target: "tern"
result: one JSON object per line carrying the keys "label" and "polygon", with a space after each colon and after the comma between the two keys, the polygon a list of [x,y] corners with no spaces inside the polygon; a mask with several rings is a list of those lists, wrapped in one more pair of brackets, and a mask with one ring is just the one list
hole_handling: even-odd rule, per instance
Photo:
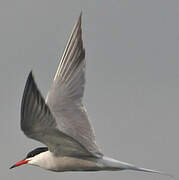
{"label": "tern", "polygon": [[85,50],[83,46],[81,22],[82,15],[81,13],[74,27],[61,59],[51,87],[47,95],[46,99],[43,98],[35,82],[32,72],[30,72],[26,82],[21,105],[21,129],[27,137],[39,141],[48,147],[40,147],[35,149],[28,153],[24,159],[11,166],[10,169],[24,164],[33,165],[49,170],[58,172],[71,171],[110,171],[131,170],[163,174],[165,173],[159,171],[138,167],[134,165],[120,161],[104,156],[96,142],[93,128],[88,118],[86,110],[82,102],[84,92],[85,80],[85,68],[86,64],[85,57]]}

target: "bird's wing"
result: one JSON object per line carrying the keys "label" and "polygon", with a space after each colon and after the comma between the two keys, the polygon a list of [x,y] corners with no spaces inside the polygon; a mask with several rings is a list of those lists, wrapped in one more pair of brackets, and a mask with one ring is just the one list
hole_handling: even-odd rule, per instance
{"label": "bird's wing", "polygon": [[50,151],[54,153],[55,155],[66,156],[90,156],[92,155],[86,148],[73,138],[68,135],[67,135],[59,130],[58,125],[49,108],[46,104],[37,87],[33,77],[32,72],[31,72],[28,77],[24,91],[21,107],[21,128],[25,135],[30,138],[37,140],[47,145]]}
{"label": "bird's wing", "polygon": [[95,154],[101,154],[100,150],[95,142],[95,138],[94,131],[88,118],[86,110],[82,102],[83,95],[84,91],[85,81],[85,51],[83,47],[82,35],[81,22],[81,14],[79,18],[75,25],[62,57],[55,76],[52,86],[47,95],[46,102],[48,104],[51,111],[55,118],[57,123],[59,126],[61,131],[67,134],[72,137],[78,141],[89,151]]}

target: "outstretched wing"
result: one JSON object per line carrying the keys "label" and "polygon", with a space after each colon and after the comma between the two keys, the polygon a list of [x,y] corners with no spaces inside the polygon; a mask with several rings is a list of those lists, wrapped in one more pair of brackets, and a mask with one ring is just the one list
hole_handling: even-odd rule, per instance
{"label": "outstretched wing", "polygon": [[47,145],[50,151],[54,153],[55,155],[66,156],[92,156],[92,154],[82,145],[77,141],[59,130],[58,125],[55,119],[51,113],[49,108],[46,104],[37,87],[33,77],[32,72],[31,72],[28,77],[24,91],[21,107],[21,128],[27,137],[37,140]]}
{"label": "outstretched wing", "polygon": [[87,113],[85,108],[82,103],[83,96],[85,83],[85,51],[83,47],[82,35],[81,22],[81,14],[73,30],[62,57],[55,76],[52,86],[47,95],[46,102],[49,106],[50,109],[56,120],[56,121],[60,128],[60,130],[72,137],[78,141],[89,151],[95,154],[101,154],[101,153],[95,141],[94,131],[88,119]]}

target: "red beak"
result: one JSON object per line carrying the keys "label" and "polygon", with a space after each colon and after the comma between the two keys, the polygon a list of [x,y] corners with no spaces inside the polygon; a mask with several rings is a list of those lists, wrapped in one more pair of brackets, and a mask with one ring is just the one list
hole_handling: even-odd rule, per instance
{"label": "red beak", "polygon": [[9,168],[11,169],[17,167],[21,165],[29,163],[28,162],[28,160],[22,160],[18,162],[14,165]]}

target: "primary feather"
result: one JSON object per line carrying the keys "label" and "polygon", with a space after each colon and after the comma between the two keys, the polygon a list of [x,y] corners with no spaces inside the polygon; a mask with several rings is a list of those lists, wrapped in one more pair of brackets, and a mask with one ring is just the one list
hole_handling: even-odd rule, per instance
{"label": "primary feather", "polygon": [[81,14],[71,35],[68,43],[61,60],[56,74],[51,88],[46,99],[46,103],[39,90],[38,89],[33,77],[32,72],[29,74],[24,91],[21,107],[21,128],[26,135],[47,145],[50,151],[57,155],[80,156],[101,156],[100,150],[96,144],[95,139],[94,132],[87,116],[86,110],[82,103],[82,99],[84,91],[85,79],[85,51],[83,47],[81,24]]}
{"label": "primary feather", "polygon": [[60,130],[65,133],[74,138],[78,141],[84,146],[85,146],[88,151],[94,154],[101,154],[101,152],[95,141],[94,131],[90,122],[88,118],[86,110],[83,104],[82,105],[82,100],[84,92],[85,80],[85,51],[83,47],[82,35],[81,22],[81,14],[73,30],[62,57],[59,64],[52,86],[47,95],[46,102],[51,110],[52,113],[56,120],[56,122]]}

